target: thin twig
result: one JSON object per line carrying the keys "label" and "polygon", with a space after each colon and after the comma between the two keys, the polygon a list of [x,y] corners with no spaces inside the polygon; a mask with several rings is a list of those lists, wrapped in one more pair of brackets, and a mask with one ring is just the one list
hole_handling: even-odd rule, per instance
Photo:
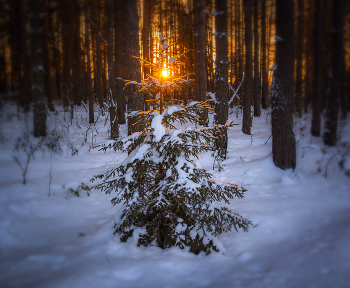
{"label": "thin twig", "polygon": [[271,134],[265,143],[266,145],[267,143],[272,136]]}

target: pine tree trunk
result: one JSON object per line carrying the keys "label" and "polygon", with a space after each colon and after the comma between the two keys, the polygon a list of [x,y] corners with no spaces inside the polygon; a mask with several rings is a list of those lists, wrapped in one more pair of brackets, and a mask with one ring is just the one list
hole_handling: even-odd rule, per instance
{"label": "pine tree trunk", "polygon": [[107,18],[108,40],[107,50],[108,64],[108,81],[110,109],[110,115],[111,137],[112,140],[117,140],[119,136],[119,130],[116,107],[116,96],[115,73],[115,64],[113,60],[113,14],[113,0],[107,0],[107,5],[106,9],[107,13]]}
{"label": "pine tree trunk", "polygon": [[[227,23],[227,0],[216,0],[216,11],[220,14],[215,17],[216,33],[216,61],[215,86],[216,101],[215,104],[215,124],[225,124],[228,118],[228,46]],[[227,143],[227,130],[225,135],[219,135],[219,141],[216,142],[216,147],[219,148],[221,155],[226,159]]]}
{"label": "pine tree trunk", "polygon": [[[139,41],[139,28],[137,4],[137,0],[129,0],[127,1],[123,1],[123,29],[124,41],[123,45],[125,66],[125,78],[132,81],[141,82],[141,69],[139,60],[135,58],[140,56]],[[136,85],[131,84],[126,87],[127,101],[128,110],[133,111],[142,110],[143,99],[141,93],[139,93]],[[137,122],[137,118],[130,119],[129,117],[128,122],[128,135],[130,135],[137,131],[137,130],[133,124]]]}
{"label": "pine tree trunk", "polygon": [[299,118],[302,116],[302,107],[303,109],[302,100],[302,89],[303,85],[302,76],[303,67],[302,69],[303,59],[303,47],[304,15],[304,0],[298,0],[298,7],[297,30],[297,35],[296,58],[296,88],[295,107],[296,113]]}
{"label": "pine tree trunk", "polygon": [[124,89],[124,76],[123,53],[123,31],[122,29],[123,25],[122,0],[118,0],[114,2],[115,8],[115,56],[116,72],[115,70],[116,78],[116,92],[117,110],[117,114],[118,124],[125,124],[125,111],[126,103],[123,89]]}
{"label": "pine tree trunk", "polygon": [[45,88],[48,106],[48,107],[51,112],[55,111],[53,103],[53,94],[51,82],[51,75],[50,54],[49,32],[49,18],[53,16],[50,15],[50,5],[47,1],[47,3],[44,3],[45,19],[44,17],[43,29],[44,29],[42,34],[43,36],[43,56],[45,75],[44,73],[45,81]]}
{"label": "pine tree trunk", "polygon": [[22,73],[20,89],[19,94],[20,92],[19,98],[20,96],[19,103],[24,108],[24,112],[28,112],[30,107],[30,77],[27,76],[30,74],[30,62],[28,52],[28,35],[26,26],[28,21],[27,16],[28,12],[27,11],[27,5],[21,3],[21,19],[22,17],[21,26],[21,53]]}
{"label": "pine tree trunk", "polygon": [[268,105],[267,101],[268,89],[268,75],[266,63],[267,62],[266,55],[266,51],[267,47],[266,42],[266,0],[262,0],[262,14],[261,31],[262,35],[261,36],[262,56],[261,72],[262,76],[262,90],[261,88],[262,96],[262,107],[263,109],[267,109]]}
{"label": "pine tree trunk", "polygon": [[86,98],[88,99],[89,103],[89,123],[94,123],[94,118],[93,99],[92,84],[91,73],[91,69],[90,48],[90,44],[89,29],[90,23],[88,19],[89,15],[89,12],[88,5],[85,5],[85,40],[86,52],[87,62],[86,79],[85,78],[86,83],[85,85],[86,91]]}
{"label": "pine tree trunk", "polygon": [[33,115],[34,127],[34,137],[46,136],[46,107],[45,86],[42,41],[43,22],[41,10],[41,0],[29,0],[30,21],[31,27],[30,26],[31,35],[30,33],[31,41],[31,60],[32,94],[34,105]]}
{"label": "pine tree trunk", "polygon": [[70,79],[70,56],[69,58],[70,52],[69,33],[70,4],[69,0],[63,0],[59,3],[62,17],[62,56],[63,60],[62,77],[62,89],[63,105],[66,109],[68,107],[69,103]]}
{"label": "pine tree trunk", "polygon": [[260,117],[261,113],[260,106],[260,84],[259,65],[259,35],[258,14],[259,4],[258,0],[254,0],[254,116]]}
{"label": "pine tree trunk", "polygon": [[327,104],[325,116],[325,131],[323,135],[323,140],[326,145],[333,146],[337,144],[337,129],[338,111],[339,103],[342,98],[343,72],[344,55],[343,46],[343,35],[344,13],[343,0],[333,0],[333,23],[331,31],[332,31],[332,48],[331,69],[329,77],[329,86],[327,90]]}
{"label": "pine tree trunk", "polygon": [[276,57],[274,71],[274,79],[272,95],[272,135],[273,139],[272,148],[274,165],[282,169],[296,168],[296,144],[293,129],[293,111],[294,65],[294,13],[293,0],[276,0]]}
{"label": "pine tree trunk", "polygon": [[99,104],[101,111],[103,111],[103,107],[104,97],[102,83],[102,61],[101,50],[100,41],[101,43],[100,36],[100,27],[99,23],[100,19],[99,14],[100,9],[99,4],[99,0],[94,0],[94,8],[93,15],[95,27],[96,49],[96,74],[94,78],[94,82],[97,96]]}
{"label": "pine tree trunk", "polygon": [[78,4],[76,3],[75,2],[74,9],[74,21],[75,19],[74,31],[74,76],[73,74],[74,80],[74,104],[77,105],[81,105],[82,97],[82,88],[81,67],[81,52],[80,21],[80,16],[81,10]]}
{"label": "pine tree trunk", "polygon": [[[242,46],[243,41],[242,40],[242,30],[241,11],[241,0],[238,0],[237,16],[238,26],[237,31],[238,29],[238,60],[239,64],[238,75],[238,81],[237,85],[239,85],[239,83],[241,83],[243,76],[243,69],[244,71],[243,65]],[[243,89],[242,88],[244,87],[241,87],[237,94],[239,98],[241,103],[239,103],[243,106],[244,99],[243,98],[243,92],[242,94]],[[242,86],[244,86],[244,83],[242,83]]]}
{"label": "pine tree trunk", "polygon": [[[21,2],[19,1],[10,1],[11,16],[10,21],[11,32],[9,36],[10,36],[11,60],[11,91],[18,93],[21,71],[21,41],[21,12],[20,14]],[[24,99],[20,99],[19,103],[23,103]]]}
{"label": "pine tree trunk", "polygon": [[251,111],[252,113],[251,101],[252,93],[251,88],[253,83],[252,78],[252,63],[253,65],[252,56],[252,0],[245,0],[243,4],[244,12],[245,34],[245,61],[246,61],[245,65],[244,86],[243,115],[243,119],[242,132],[249,135],[251,134]]}
{"label": "pine tree trunk", "polygon": [[312,107],[312,120],[311,133],[313,136],[320,137],[321,127],[321,110],[320,103],[322,95],[321,86],[322,69],[321,71],[322,63],[322,57],[321,53],[322,49],[322,14],[323,0],[316,0],[315,20],[314,33],[314,71],[313,84]]}
{"label": "pine tree trunk", "polygon": [[[196,101],[205,101],[207,98],[206,94],[207,90],[206,59],[205,31],[206,27],[206,15],[204,11],[206,10],[206,0],[193,0],[194,9],[195,17],[195,46],[196,76],[195,74],[196,82],[195,81],[196,89]],[[208,125],[208,115],[207,111],[202,111],[200,115],[203,127]]]}

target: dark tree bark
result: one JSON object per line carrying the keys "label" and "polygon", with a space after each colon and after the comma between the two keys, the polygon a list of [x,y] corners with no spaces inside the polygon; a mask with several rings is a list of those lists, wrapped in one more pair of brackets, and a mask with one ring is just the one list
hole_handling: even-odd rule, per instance
{"label": "dark tree bark", "polygon": [[244,10],[245,35],[245,62],[246,60],[245,66],[244,83],[243,116],[242,133],[250,135],[251,133],[251,114],[252,110],[251,103],[252,92],[251,88],[253,83],[252,78],[252,63],[253,65],[252,56],[252,0],[245,0],[243,4]]}
{"label": "dark tree bark", "polygon": [[[243,54],[242,43],[243,45],[242,36],[242,30],[241,11],[241,2],[242,1],[238,0],[237,17],[238,24],[237,28],[238,36],[238,61],[239,65],[238,74],[238,80],[237,84],[238,86],[241,82],[243,77],[243,69],[244,71],[243,64],[243,59],[242,52]],[[242,87],[241,87],[237,94],[240,100],[242,107],[243,105],[243,98]],[[242,86],[244,86],[244,83],[242,83]]]}
{"label": "dark tree bark", "polygon": [[123,53],[123,31],[122,29],[123,25],[122,0],[118,0],[114,2],[115,6],[115,55],[116,73],[115,71],[116,77],[116,92],[117,110],[117,114],[118,124],[125,124],[125,117],[126,103],[124,93],[123,91],[124,87],[124,76]]}
{"label": "dark tree bark", "polygon": [[[10,1],[10,13],[11,11],[10,24],[11,30],[10,34],[11,60],[11,91],[18,93],[21,71],[21,44],[22,46],[21,39],[21,25],[22,27],[21,18],[21,1]],[[20,99],[19,103],[23,103],[23,99]]]}
{"label": "dark tree bark", "polygon": [[43,29],[44,29],[42,34],[43,36],[43,57],[45,74],[45,88],[48,106],[48,107],[51,112],[55,111],[53,103],[53,92],[51,82],[51,73],[50,54],[50,50],[49,35],[50,31],[49,24],[49,18],[53,16],[51,15],[50,14],[50,4],[49,2],[45,2],[43,11],[45,14],[43,25]]}
{"label": "dark tree bark", "polygon": [[267,59],[266,58],[266,51],[267,47],[266,42],[266,0],[262,0],[261,4],[262,6],[262,14],[261,31],[262,61],[261,67],[262,85],[261,94],[262,92],[262,107],[263,109],[267,109],[268,105],[267,101],[268,87],[268,73],[266,63]]}
{"label": "dark tree bark", "polygon": [[304,33],[303,35],[304,29],[304,0],[298,0],[298,9],[297,28],[297,32],[296,55],[296,89],[295,106],[295,110],[298,117],[300,118],[302,115],[303,106],[302,101],[303,81],[302,77],[303,77],[302,73],[303,69],[303,43]]}
{"label": "dark tree bark", "polygon": [[321,70],[322,64],[322,57],[321,53],[322,49],[322,16],[323,0],[316,0],[315,20],[314,33],[314,69],[313,84],[312,107],[312,119],[311,134],[314,136],[319,137],[321,128],[321,97],[322,93],[321,89],[322,69]]}
{"label": "dark tree bark", "polygon": [[90,23],[88,18],[89,16],[89,12],[88,5],[85,5],[84,10],[85,8],[85,41],[86,51],[87,63],[85,90],[87,100],[88,98],[89,104],[89,123],[94,123],[94,118],[93,99],[92,83],[91,74],[91,69],[90,48],[90,37],[89,33]]}
{"label": "dark tree bark", "polygon": [[274,70],[274,81],[272,95],[272,133],[273,141],[272,148],[274,165],[282,169],[296,168],[296,144],[293,129],[293,113],[294,69],[294,13],[293,0],[276,0],[276,60]]}
{"label": "dark tree bark", "polygon": [[27,76],[30,74],[30,63],[28,51],[28,35],[26,27],[27,23],[27,6],[22,3],[21,6],[21,34],[20,32],[21,38],[21,58],[22,70],[20,90],[20,105],[24,108],[24,112],[28,112],[30,107],[30,77]]}
{"label": "dark tree bark", "polygon": [[111,136],[110,134],[112,140],[117,140],[119,136],[119,129],[117,116],[116,105],[116,96],[115,73],[115,64],[113,60],[113,14],[113,0],[107,0],[107,5],[106,9],[107,13],[107,19],[108,41],[107,49],[108,67],[108,86],[110,109],[110,116]]}
{"label": "dark tree bark", "polygon": [[[149,26],[149,17],[150,17],[149,13],[151,12],[149,8],[149,0],[143,0],[143,26],[142,35],[143,55],[143,59],[147,61],[149,61],[149,30],[148,32]],[[150,72],[148,67],[144,67],[144,74],[143,78],[147,78],[147,76],[149,73]]]}
{"label": "dark tree bark", "polygon": [[71,59],[70,55],[71,51],[71,46],[69,34],[74,31],[69,31],[70,27],[70,21],[71,15],[70,10],[72,3],[67,0],[63,0],[59,3],[62,17],[62,56],[63,60],[62,77],[62,88],[63,106],[66,108],[69,104],[69,99],[71,87],[71,82],[70,84],[71,76],[71,65],[70,61]]}
{"label": "dark tree bark", "polygon": [[[205,101],[207,98],[206,94],[207,90],[206,59],[205,31],[206,25],[206,12],[205,14],[206,6],[206,0],[193,0],[193,6],[195,18],[194,20],[195,22],[195,57],[196,73],[195,77],[196,93],[196,101]],[[208,124],[208,115],[207,111],[202,111],[200,114],[202,125],[207,126]]]}
{"label": "dark tree bark", "polygon": [[[216,100],[215,107],[215,124],[225,124],[228,118],[228,46],[227,23],[227,0],[216,0],[216,11],[220,14],[215,17],[216,33],[216,64],[215,87]],[[216,147],[219,148],[220,154],[226,159],[227,143],[227,130],[225,135],[219,135],[219,139],[216,143]]]}
{"label": "dark tree bark", "polygon": [[101,111],[103,111],[103,106],[104,98],[102,82],[102,61],[101,50],[100,41],[101,43],[100,36],[100,29],[99,20],[100,22],[99,13],[100,9],[99,4],[99,0],[94,0],[94,7],[93,16],[95,27],[96,49],[96,74],[94,77],[94,82],[97,96],[99,104]]}
{"label": "dark tree bark", "polygon": [[74,27],[74,76],[73,74],[74,80],[74,104],[77,105],[81,105],[82,97],[82,87],[81,66],[81,45],[80,28],[81,30],[80,23],[80,18],[81,10],[78,4],[76,3],[75,2],[74,9],[74,22],[75,20]]}
{"label": "dark tree bark", "polygon": [[[337,144],[337,129],[338,111],[339,103],[342,98],[343,72],[344,55],[343,44],[344,9],[343,0],[333,0],[333,22],[331,32],[332,30],[332,47],[331,70],[329,76],[329,86],[327,90],[327,103],[325,117],[325,130],[323,136],[323,140],[326,145],[333,146]],[[345,114],[346,116],[346,109]]]}
{"label": "dark tree bark", "polygon": [[40,0],[30,0],[29,4],[31,32],[30,36],[31,38],[31,71],[32,93],[34,105],[33,115],[34,127],[34,137],[46,136],[46,105],[44,72],[43,53],[42,44],[43,18],[43,13],[41,13],[41,4],[42,4]]}
{"label": "dark tree bark", "polygon": [[[132,56],[138,57],[140,56],[139,43],[139,29],[137,4],[137,0],[129,0],[127,1],[123,1],[123,34],[124,38],[123,49],[124,51],[125,79],[135,81],[139,83],[141,80],[141,68],[139,60]],[[128,110],[131,111],[142,110],[143,98],[136,85],[131,84],[126,86],[127,102]],[[137,118],[130,119],[129,117],[128,122],[128,136],[137,131],[136,127],[133,124],[137,122]]]}
{"label": "dark tree bark", "polygon": [[254,0],[254,53],[254,116],[260,117],[259,116],[261,115],[260,102],[260,85],[259,64],[259,31],[258,18],[259,2],[258,0]]}

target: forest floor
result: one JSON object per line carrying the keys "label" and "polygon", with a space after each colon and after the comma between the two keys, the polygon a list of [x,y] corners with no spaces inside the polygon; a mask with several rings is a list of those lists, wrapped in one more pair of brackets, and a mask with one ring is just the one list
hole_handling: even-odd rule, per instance
{"label": "forest floor", "polygon": [[[122,244],[118,237],[113,235],[114,217],[120,206],[112,206],[110,201],[113,195],[107,196],[100,191],[92,190],[89,197],[83,190],[78,198],[71,191],[77,188],[80,182],[87,184],[92,177],[119,163],[126,157],[124,153],[111,151],[104,153],[92,148],[98,143],[108,140],[109,121],[106,117],[95,113],[97,120],[94,125],[88,125],[88,116],[83,107],[78,107],[71,125],[68,114],[58,106],[58,112],[49,114],[47,120],[49,133],[46,142],[39,145],[29,163],[24,186],[21,167],[26,167],[27,152],[34,149],[37,140],[27,133],[32,130],[32,115],[18,117],[15,105],[5,104],[0,114],[0,287],[71,287],[120,287],[124,288],[145,287],[223,287],[262,288],[304,287],[345,288],[350,286],[350,119],[339,121],[340,138],[336,147],[325,147],[321,139],[310,135],[311,115],[307,114],[300,119],[294,118],[297,144],[297,166],[295,170],[281,170],[273,165],[271,150],[272,146],[270,112],[264,110],[260,118],[254,117],[252,136],[241,133],[242,113],[236,107],[230,111],[230,118],[241,125],[230,127],[228,159],[224,161],[225,171],[213,170],[213,161],[209,153],[200,155],[202,166],[212,173],[214,179],[241,185],[247,189],[244,199],[233,199],[228,207],[253,222],[255,226],[250,228],[248,233],[232,231],[218,236],[226,250],[208,255],[195,255],[179,248],[161,249],[157,247],[137,247],[133,238]],[[121,125],[121,134],[126,135],[126,125]],[[58,137],[60,145],[54,146]],[[51,152],[56,148],[58,153]]]}

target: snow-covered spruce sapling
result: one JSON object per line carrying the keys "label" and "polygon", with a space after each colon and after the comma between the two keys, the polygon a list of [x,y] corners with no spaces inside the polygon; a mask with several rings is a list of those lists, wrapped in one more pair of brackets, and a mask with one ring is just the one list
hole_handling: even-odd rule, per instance
{"label": "snow-covered spruce sapling", "polygon": [[[230,119],[225,125],[200,128],[181,128],[175,126],[175,122],[182,124],[199,122],[198,110],[209,108],[206,102],[192,102],[189,106],[179,109],[175,106],[171,106],[161,114],[154,110],[143,112],[133,112],[129,117],[137,116],[139,120],[136,124],[141,132],[137,132],[119,141],[109,141],[100,146],[100,150],[115,149],[129,152],[129,156],[119,165],[104,173],[96,176],[91,180],[96,182],[92,188],[100,189],[108,195],[115,191],[116,195],[111,201],[115,205],[122,202],[123,206],[118,213],[114,234],[119,234],[121,242],[126,242],[129,237],[138,236],[138,246],[156,245],[164,249],[173,246],[177,246],[183,249],[188,246],[190,252],[197,254],[203,251],[208,254],[213,250],[218,252],[217,241],[217,236],[232,229],[242,228],[246,232],[251,222],[221,205],[222,200],[226,203],[234,197],[241,198],[246,190],[235,185],[211,179],[212,175],[202,168],[198,159],[198,153],[213,150],[212,144],[217,134],[234,125]],[[137,147],[132,152],[132,147]]]}

